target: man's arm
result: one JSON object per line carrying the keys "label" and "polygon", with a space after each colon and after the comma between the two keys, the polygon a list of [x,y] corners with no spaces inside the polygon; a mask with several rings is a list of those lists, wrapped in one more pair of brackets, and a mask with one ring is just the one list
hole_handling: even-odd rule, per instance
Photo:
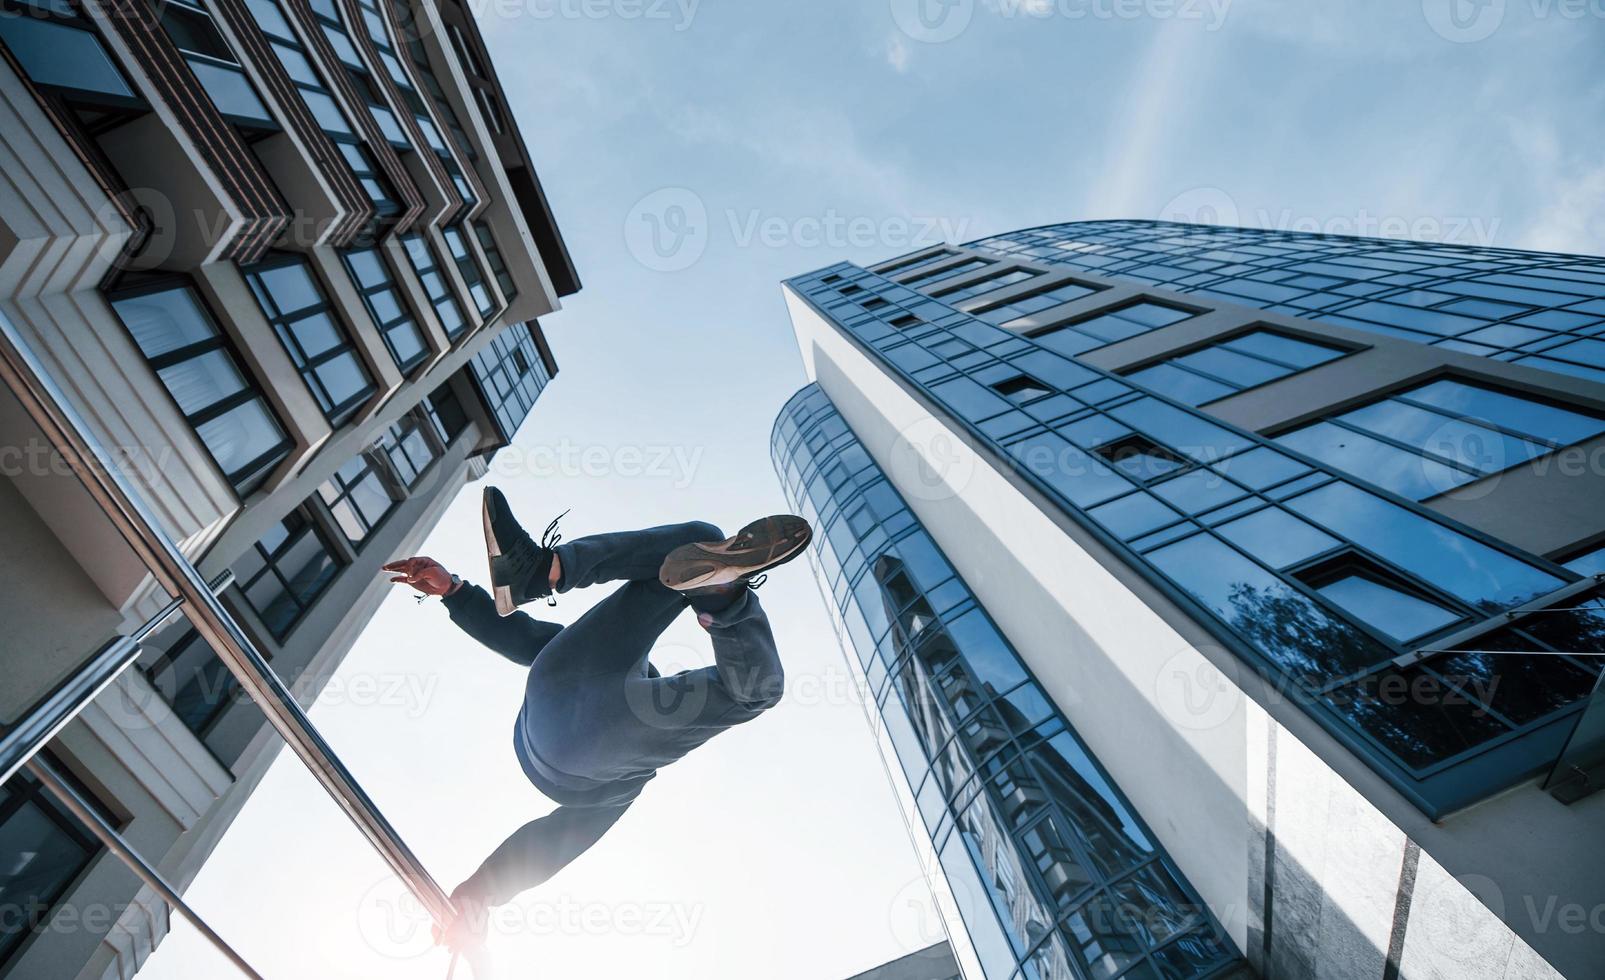
{"label": "man's arm", "polygon": [[482,588],[465,582],[442,600],[453,622],[483,645],[507,659],[526,667],[531,665],[541,649],[562,630],[562,626],[537,620],[520,611],[504,618],[497,613],[494,601]]}
{"label": "man's arm", "polygon": [[562,626],[539,621],[521,612],[505,618],[498,615],[494,602],[484,590],[459,580],[431,558],[414,557],[384,565],[385,571],[396,574],[391,581],[413,587],[427,595],[441,596],[453,622],[483,645],[511,661],[525,667],[530,666],[542,648],[561,631]]}
{"label": "man's arm", "polygon": [[453,899],[464,898],[490,906],[506,904],[521,892],[543,883],[587,850],[609,830],[630,805],[626,804],[609,807],[583,807],[561,806],[546,816],[530,822],[516,831],[483,862],[476,872],[453,892]]}

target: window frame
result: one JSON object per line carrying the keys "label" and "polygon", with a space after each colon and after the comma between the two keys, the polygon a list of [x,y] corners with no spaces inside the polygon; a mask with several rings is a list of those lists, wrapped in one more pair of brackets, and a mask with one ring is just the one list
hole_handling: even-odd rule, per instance
{"label": "window frame", "polygon": [[[311,257],[298,252],[272,251],[260,261],[240,269],[261,313],[271,326],[320,410],[331,426],[338,428],[350,421],[362,406],[378,393],[378,384],[371,367],[363,357],[352,330],[338,304],[333,301]],[[259,281],[259,273],[299,265],[309,278],[318,298],[312,305],[284,313],[266,285]],[[346,352],[352,356],[366,384],[343,401],[336,402],[316,373],[319,367],[335,360]],[[327,317],[341,342],[313,357],[308,357],[290,326],[321,313]]]}
{"label": "window frame", "polygon": [[[185,420],[203,447],[214,469],[242,500],[255,492],[294,448],[295,441],[263,387],[246,363],[203,294],[189,276],[177,273],[160,275],[141,282],[115,286],[105,291],[104,298],[131,343],[139,353],[176,412]],[[116,306],[117,302],[179,290],[186,292],[213,332],[213,339],[182,346],[153,358],[146,354]],[[200,427],[253,400],[259,400],[267,416],[280,433],[280,441],[233,473],[225,471],[200,431]],[[242,390],[194,415],[187,413],[160,374],[162,370],[209,354],[220,350],[246,383]]]}

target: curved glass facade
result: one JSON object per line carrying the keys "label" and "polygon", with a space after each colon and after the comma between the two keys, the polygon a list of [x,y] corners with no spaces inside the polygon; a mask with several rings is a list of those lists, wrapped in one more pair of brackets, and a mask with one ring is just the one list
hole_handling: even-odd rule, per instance
{"label": "curved glass facade", "polygon": [[[1488,650],[1586,652],[1605,642],[1605,603],[1595,590],[1568,595],[1565,612],[1495,623],[1489,618],[1580,584],[1581,575],[1451,521],[1331,463],[1226,424],[1186,403],[1066,356],[1048,332],[1031,338],[985,321],[984,294],[973,315],[952,308],[935,282],[915,289],[846,263],[789,280],[790,289],[992,454],[995,466],[1034,486],[1313,716],[1432,816],[1466,805],[1550,766],[1601,673],[1592,656],[1494,656]],[[1168,325],[1149,316],[1114,315],[1146,306],[1128,301],[1075,324],[1107,343]],[[1433,642],[1454,638],[1454,650]]]}
{"label": "curved glass facade", "polygon": [[1239,962],[1209,913],[978,603],[822,391],[810,385],[783,408],[773,434],[774,462],[793,508],[818,528],[814,550],[877,708],[988,979],[1207,978]]}
{"label": "curved glass facade", "polygon": [[1154,286],[1359,329],[1605,382],[1605,258],[1482,247],[1150,221],[1092,221],[1055,224],[977,240],[971,247],[994,254],[1071,267],[1144,286]]}

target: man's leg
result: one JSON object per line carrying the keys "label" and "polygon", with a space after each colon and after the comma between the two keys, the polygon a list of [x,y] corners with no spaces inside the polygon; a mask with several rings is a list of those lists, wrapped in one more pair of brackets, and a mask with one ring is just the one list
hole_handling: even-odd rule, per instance
{"label": "man's leg", "polygon": [[[703,736],[689,743],[682,735],[666,743],[675,759],[722,729],[750,720],[780,701],[784,687],[784,673],[769,624],[755,593],[745,589],[721,610],[698,617],[711,634],[716,666],[656,678],[633,676],[627,682],[627,702],[637,718],[651,727],[670,731],[696,728]],[[673,760],[667,757],[655,761],[661,765]]]}
{"label": "man's leg", "polygon": [[704,522],[689,522],[638,530],[592,535],[557,545],[555,549],[561,573],[556,590],[561,592],[609,581],[657,581],[665,557],[681,545],[720,541],[725,535],[717,526]]}

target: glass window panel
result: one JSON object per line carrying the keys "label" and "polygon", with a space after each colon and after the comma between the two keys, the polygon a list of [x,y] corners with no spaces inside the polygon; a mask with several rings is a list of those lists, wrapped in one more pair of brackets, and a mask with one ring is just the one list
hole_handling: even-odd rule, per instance
{"label": "glass window panel", "polygon": [[1260,447],[1222,461],[1215,465],[1215,469],[1228,474],[1235,480],[1252,489],[1263,489],[1309,471],[1309,467],[1269,448]]}
{"label": "glass window panel", "polygon": [[1405,642],[1448,625],[1460,619],[1460,615],[1366,576],[1351,573],[1317,588],[1319,592],[1361,621],[1370,625],[1397,641]]}
{"label": "glass window panel", "polygon": [[271,117],[241,70],[191,58],[188,62],[197,79],[212,99],[218,111],[227,116],[232,116],[263,123],[272,123]]}
{"label": "glass window panel", "polygon": [[1290,371],[1285,367],[1219,347],[1203,349],[1177,358],[1177,363],[1196,369],[1244,388],[1253,387],[1287,375]]}
{"label": "glass window panel", "polygon": [[1375,738],[1409,766],[1423,767],[1479,745],[1506,732],[1507,728],[1477,703],[1457,694],[1449,697],[1442,682],[1418,669],[1399,671],[1389,668],[1322,698],[1335,712]]}
{"label": "glass window panel", "polygon": [[1560,588],[1561,580],[1484,544],[1341,481],[1288,500],[1287,506],[1337,534],[1370,550],[1421,579],[1478,608],[1493,612]]}
{"label": "glass window panel", "polygon": [[1505,428],[1539,439],[1562,445],[1574,443],[1605,431],[1605,421],[1527,399],[1449,380],[1442,380],[1407,393],[1406,398],[1426,403],[1454,414],[1493,421]]}
{"label": "glass window panel", "polygon": [[969,667],[983,683],[998,691],[1007,691],[1028,678],[1013,652],[980,611],[972,609],[944,627],[958,647]]}
{"label": "glass window panel", "polygon": [[1136,429],[1144,432],[1162,445],[1204,462],[1208,462],[1255,445],[1248,438],[1211,424],[1186,411],[1150,398],[1142,399],[1111,409],[1110,414]]}
{"label": "glass window panel", "polygon": [[1329,616],[1313,602],[1218,540],[1199,534],[1149,553],[1152,563],[1245,637],[1258,651],[1294,674],[1295,678],[1321,678],[1346,675],[1371,666],[1386,658],[1386,652],[1340,621]]}
{"label": "glass window panel", "polygon": [[1162,363],[1127,375],[1131,381],[1157,391],[1179,401],[1195,406],[1232,394],[1236,389],[1224,384],[1181,369],[1167,363]]}
{"label": "glass window panel", "polygon": [[1347,413],[1339,418],[1348,423],[1396,440],[1486,474],[1496,472],[1545,453],[1548,449],[1535,443],[1504,434],[1475,423],[1446,416],[1391,399]]}
{"label": "glass window panel", "polygon": [[1277,442],[1345,472],[1357,475],[1372,483],[1412,500],[1424,500],[1470,482],[1477,476],[1326,421],[1277,437]]}
{"label": "glass window panel", "polygon": [[186,415],[193,415],[246,389],[247,385],[230,356],[222,350],[214,350],[162,369],[157,373]]}
{"label": "glass window panel", "polygon": [[1337,547],[1340,541],[1282,510],[1272,507],[1219,526],[1217,531],[1230,542],[1273,568],[1282,569]]}
{"label": "glass window panel", "polygon": [[1232,350],[1263,357],[1302,369],[1306,369],[1334,359],[1343,355],[1344,351],[1266,331],[1256,331],[1225,342],[1224,346]]}
{"label": "glass window panel", "polygon": [[1089,507],[1131,490],[1132,484],[1093,456],[1073,446],[1053,433],[1041,433],[1023,439],[1010,448],[1010,454],[1029,471],[1061,493],[1077,506]]}
{"label": "glass window panel", "polygon": [[1155,498],[1143,493],[1136,493],[1092,509],[1088,514],[1123,540],[1129,540],[1180,519],[1180,515]]}
{"label": "glass window panel", "polygon": [[146,357],[153,359],[175,350],[214,339],[219,333],[188,288],[174,288],[146,294],[113,299],[112,305]]}
{"label": "glass window panel", "polygon": [[252,278],[264,288],[279,313],[287,315],[323,302],[321,294],[309,273],[300,262],[251,270]]}
{"label": "glass window panel", "polygon": [[8,11],[0,20],[0,35],[31,80],[38,84],[128,98],[135,97],[97,36],[92,32]]}
{"label": "glass window panel", "polygon": [[312,359],[341,346],[344,340],[338,327],[327,313],[320,312],[289,323],[288,327],[307,358]]}

